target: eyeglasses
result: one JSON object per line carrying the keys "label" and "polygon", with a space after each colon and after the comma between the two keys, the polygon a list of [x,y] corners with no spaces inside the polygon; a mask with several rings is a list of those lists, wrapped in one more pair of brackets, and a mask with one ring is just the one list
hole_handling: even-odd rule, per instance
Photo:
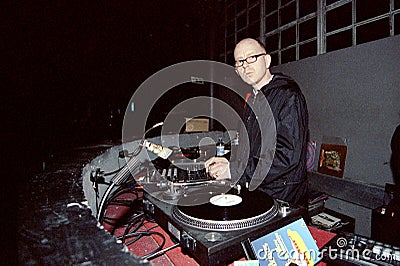
{"label": "eyeglasses", "polygon": [[242,59],[235,61],[235,67],[237,68],[243,66],[244,62],[248,62],[246,63],[251,64],[257,61],[258,57],[263,56],[261,55],[266,55],[266,53],[262,53],[262,54],[253,55],[248,57],[244,59]]}

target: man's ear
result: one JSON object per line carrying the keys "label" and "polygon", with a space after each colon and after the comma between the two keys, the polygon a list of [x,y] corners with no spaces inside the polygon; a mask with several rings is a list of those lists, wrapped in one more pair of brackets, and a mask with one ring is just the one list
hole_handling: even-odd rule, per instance
{"label": "man's ear", "polygon": [[269,68],[272,60],[271,56],[268,54],[266,54],[265,58],[266,66],[267,70]]}
{"label": "man's ear", "polygon": [[265,57],[265,65],[267,68],[268,69],[271,65],[272,58],[271,57],[269,54],[266,54]]}

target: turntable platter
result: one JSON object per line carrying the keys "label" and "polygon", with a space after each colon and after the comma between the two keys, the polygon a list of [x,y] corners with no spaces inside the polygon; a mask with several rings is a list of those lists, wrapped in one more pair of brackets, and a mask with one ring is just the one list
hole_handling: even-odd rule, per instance
{"label": "turntable platter", "polygon": [[[273,218],[277,213],[277,203],[268,195],[260,191],[251,191],[253,192],[244,191],[239,195],[235,195],[234,191],[230,191],[226,194],[200,193],[195,193],[182,198],[178,202],[178,206],[175,206],[173,213],[174,217],[185,224],[198,228],[216,230],[235,230],[242,229],[257,225]],[[197,202],[200,200],[207,203],[195,206],[188,206],[190,202]],[[209,197],[207,201],[203,201],[205,197]]]}

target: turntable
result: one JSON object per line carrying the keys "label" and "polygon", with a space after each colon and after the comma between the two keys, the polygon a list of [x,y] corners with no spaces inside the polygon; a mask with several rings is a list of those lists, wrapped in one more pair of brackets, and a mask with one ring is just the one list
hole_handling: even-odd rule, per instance
{"label": "turntable", "polygon": [[256,239],[282,227],[296,220],[301,216],[305,216],[305,209],[275,200],[263,192],[257,191],[250,192],[246,189],[242,189],[215,181],[199,187],[192,187],[177,199],[171,200],[165,200],[156,193],[145,193],[145,209],[157,222],[160,226],[179,242],[183,250],[189,253],[202,265],[225,265],[245,256],[243,245],[250,240]]}
{"label": "turntable", "polygon": [[[213,231],[221,231],[240,230],[253,227],[268,221],[275,217],[278,211],[277,203],[273,201],[271,197],[259,191],[249,192],[243,192],[238,196],[233,188],[227,193],[217,193],[208,192],[194,193],[182,198],[178,201],[178,205],[173,208],[173,216],[177,221],[197,229]],[[194,206],[188,205],[194,203],[199,200],[206,203]]]}

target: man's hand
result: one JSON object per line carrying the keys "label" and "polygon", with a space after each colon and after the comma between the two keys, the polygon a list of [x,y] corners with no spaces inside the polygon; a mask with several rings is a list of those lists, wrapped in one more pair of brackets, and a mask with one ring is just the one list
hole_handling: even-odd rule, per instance
{"label": "man's hand", "polygon": [[206,172],[212,177],[218,179],[231,179],[231,176],[229,166],[229,162],[226,158],[222,157],[212,157],[205,162]]}

